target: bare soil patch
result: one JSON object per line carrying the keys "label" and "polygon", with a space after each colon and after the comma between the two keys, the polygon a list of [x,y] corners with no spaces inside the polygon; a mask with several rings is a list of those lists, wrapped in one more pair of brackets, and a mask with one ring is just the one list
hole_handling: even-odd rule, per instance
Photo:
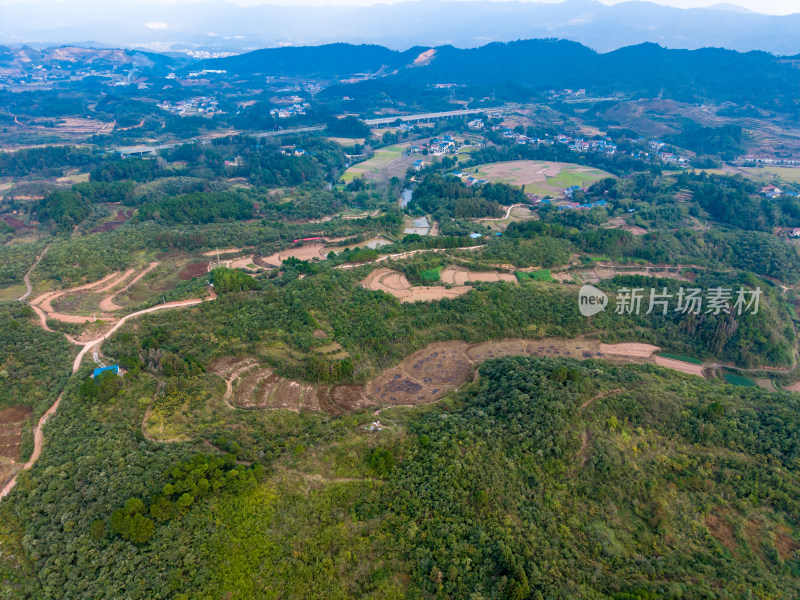
{"label": "bare soil patch", "polygon": [[272,368],[258,368],[250,371],[242,378],[237,379],[234,389],[233,404],[238,407],[249,408],[259,407],[255,400],[255,396],[254,392],[261,382],[274,374]]}
{"label": "bare soil patch", "polygon": [[253,269],[260,270],[259,266],[255,262],[253,256],[247,256],[227,261],[228,268],[234,269],[238,268],[240,269],[255,270]]}
{"label": "bare soil patch", "polygon": [[637,267],[627,267],[610,264],[598,264],[590,268],[556,271],[551,271],[552,278],[560,282],[570,282],[575,281],[593,284],[603,280],[611,279],[619,275],[641,275],[641,276],[691,282],[692,278],[681,273],[683,267],[677,266],[673,267],[659,266]]}
{"label": "bare soil patch", "polygon": [[458,385],[467,379],[472,366],[472,362],[467,355],[467,344],[463,342],[445,342],[433,344],[407,357],[401,364],[403,370],[416,381],[434,388],[433,393],[438,394],[443,387],[451,388]]}
{"label": "bare soil patch", "polygon": [[328,396],[330,403],[342,411],[345,412],[370,406],[374,404],[366,395],[364,386],[352,385],[337,385],[330,388]]}
{"label": "bare soil patch", "polygon": [[470,290],[472,286],[460,286],[449,288],[438,286],[425,286],[413,287],[404,274],[385,268],[380,268],[370,273],[361,285],[366,288],[391,294],[403,302],[429,301],[455,297],[465,294]]}
{"label": "bare soil patch", "polygon": [[650,344],[634,343],[622,343],[620,344],[600,344],[600,352],[604,354],[633,357],[638,358],[649,358],[655,352],[661,348]]}
{"label": "bare soil patch", "polygon": [[203,256],[211,256],[216,257],[218,253],[219,255],[235,253],[241,252],[243,250],[240,248],[230,248],[226,249],[213,250],[203,253]]}
{"label": "bare soil patch", "polygon": [[781,528],[774,532],[774,545],[782,561],[786,561],[793,557],[798,549],[800,549],[800,544],[791,537],[785,529]]}
{"label": "bare soil patch", "polygon": [[178,274],[178,278],[183,281],[187,281],[205,274],[208,272],[209,262],[198,262],[187,265]]}
{"label": "bare soil patch", "polygon": [[311,243],[280,251],[262,259],[263,264],[267,265],[272,268],[280,267],[283,261],[291,257],[301,260],[309,261],[314,259],[323,260],[327,258],[327,256],[334,248],[328,247],[322,243]]}
{"label": "bare soil patch", "polygon": [[10,216],[6,216],[1,219],[9,226],[15,229],[34,229],[34,227],[17,218]]}
{"label": "bare soil patch", "polygon": [[437,395],[433,388],[424,385],[410,377],[400,368],[395,368],[387,371],[367,385],[367,393],[377,399],[382,404],[404,404],[413,405],[431,402],[442,396],[448,389]]}
{"label": "bare soil patch", "polygon": [[257,363],[256,359],[246,357],[226,357],[217,360],[210,365],[210,371],[222,377],[228,379],[235,377],[239,377],[244,372],[255,366]]}
{"label": "bare soil patch", "polygon": [[25,421],[32,415],[33,411],[32,407],[22,406],[13,406],[1,409],[0,410],[0,425],[16,424]]}
{"label": "bare soil patch", "polygon": [[447,267],[441,272],[440,277],[443,283],[455,285],[459,286],[464,285],[468,282],[496,282],[503,281],[516,283],[517,279],[513,274],[490,271],[483,272],[471,271],[458,267]]}
{"label": "bare soil patch", "polygon": [[629,223],[622,217],[617,217],[610,220],[601,226],[601,228],[610,229],[622,229],[629,232],[634,236],[638,236],[646,234],[647,230],[641,227]]}
{"label": "bare soil patch", "polygon": [[738,545],[736,541],[733,527],[723,518],[711,513],[705,517],[705,523],[714,538],[732,552],[736,552]]}
{"label": "bare soil patch", "polygon": [[15,462],[19,461],[21,457],[21,447],[23,427],[32,414],[32,408],[24,406],[15,406],[6,408],[0,410],[0,456]]}
{"label": "bare soil patch", "polygon": [[278,385],[283,381],[282,378],[274,373],[269,374],[260,378],[254,391],[254,398],[253,405],[262,408],[271,407],[271,401]]}
{"label": "bare soil patch", "polygon": [[[410,406],[432,402],[441,398],[467,381],[475,366],[487,360],[509,356],[532,356],[573,358],[578,360],[601,359],[623,364],[653,362],[680,371],[702,376],[702,366],[654,356],[659,347],[642,343],[603,344],[593,338],[573,338],[515,339],[495,340],[471,345],[461,341],[440,342],[434,343],[408,356],[396,366],[386,370],[364,386],[352,385],[323,386],[289,381],[275,374],[272,369],[258,365],[253,358],[224,358],[212,364],[211,371],[227,379],[230,395],[234,396],[233,406],[241,408],[281,408],[299,411],[321,411],[334,415],[375,405]],[[598,399],[619,391],[613,390],[592,399]]]}
{"label": "bare soil patch", "polygon": [[565,357],[583,360],[593,358],[605,358],[600,350],[600,344],[595,340],[580,338],[547,338],[538,340],[527,340],[517,339],[489,341],[470,347],[468,354],[473,361],[480,362],[491,359],[517,355],[530,355],[542,357]]}
{"label": "bare soil patch", "polygon": [[697,365],[678,360],[668,358],[657,355],[653,357],[655,364],[688,374],[703,377],[703,365]]}
{"label": "bare soil patch", "polygon": [[272,396],[270,406],[272,408],[280,408],[299,411],[303,403],[304,392],[308,391],[309,399],[313,401],[313,390],[312,386],[301,384],[297,382],[283,379],[277,386]]}
{"label": "bare soil patch", "polygon": [[91,230],[91,233],[109,232],[114,230],[126,222],[133,214],[134,210],[123,210],[117,212],[113,219],[107,221],[97,226]]}
{"label": "bare soil patch", "polygon": [[754,380],[758,386],[770,392],[774,392],[778,391],[774,384],[772,380],[767,378],[758,378]]}
{"label": "bare soil patch", "polygon": [[247,409],[284,409],[296,411],[326,412],[335,415],[375,404],[364,394],[364,386],[354,385],[341,385],[333,386],[308,384],[288,380],[277,375],[271,368],[260,365],[254,358],[227,357],[215,361],[210,367],[211,372],[225,378],[228,388],[225,399],[232,398],[231,407]]}

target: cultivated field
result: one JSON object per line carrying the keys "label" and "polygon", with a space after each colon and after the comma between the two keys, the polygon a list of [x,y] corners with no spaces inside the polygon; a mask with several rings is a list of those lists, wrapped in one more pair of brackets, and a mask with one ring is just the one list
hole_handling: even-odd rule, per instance
{"label": "cultivated field", "polygon": [[489,271],[484,272],[470,271],[466,269],[458,267],[447,267],[441,272],[440,277],[441,281],[446,284],[450,284],[459,286],[464,285],[468,282],[494,282],[505,281],[515,283],[517,282],[516,277],[512,274]]}
{"label": "cultivated field", "polygon": [[702,366],[654,356],[657,346],[639,343],[603,344],[596,339],[576,338],[513,339],[497,340],[474,344],[459,341],[439,342],[431,344],[407,357],[396,366],[386,370],[364,385],[316,385],[291,381],[277,375],[272,368],[251,357],[230,357],[219,359],[209,369],[226,382],[225,404],[232,409],[282,409],[295,411],[320,412],[337,415],[374,406],[418,405],[438,400],[467,381],[476,366],[487,360],[509,356],[563,357],[581,360],[600,359],[618,363],[642,363],[651,362],[686,373],[702,376]]}
{"label": "cultivated field", "polygon": [[746,167],[738,168],[737,172],[741,173],[758,180],[770,181],[777,177],[782,181],[796,184],[800,183],[800,168],[788,167],[766,166],[764,167]]}
{"label": "cultivated field", "polygon": [[373,404],[365,395],[363,386],[349,385],[314,385],[287,380],[276,374],[272,368],[261,364],[253,358],[242,358],[228,357],[215,361],[210,370],[225,380],[226,384],[225,402],[231,409],[280,409],[310,412],[324,412],[335,415],[369,406]]}
{"label": "cultivated field", "polygon": [[535,220],[539,218],[537,214],[530,207],[523,205],[516,205],[506,209],[506,216],[499,218],[486,218],[476,219],[475,222],[488,227],[491,231],[498,232],[504,232],[510,223],[531,220]]}
{"label": "cultivated field", "polygon": [[424,286],[414,287],[402,273],[386,268],[380,268],[372,272],[362,283],[363,287],[376,291],[382,291],[396,297],[402,302],[430,301],[456,297],[464,294],[473,288],[464,285],[448,288],[441,286]]}
{"label": "cultivated field", "polygon": [[[410,143],[403,143],[378,149],[370,159],[352,166],[342,176],[342,180],[346,183],[348,183],[357,177],[364,177],[368,179],[381,179],[385,176],[387,179],[393,175],[404,175],[406,170],[418,157],[403,157],[403,153],[410,145]],[[398,169],[392,169],[389,164],[397,160],[403,163]],[[399,169],[399,173],[395,171]]]}
{"label": "cultivated field", "polygon": [[521,160],[480,165],[470,170],[476,178],[521,186],[525,185],[527,191],[543,195],[559,196],[563,195],[563,190],[574,185],[585,187],[601,179],[614,176],[602,170],[569,163]]}
{"label": "cultivated field", "polygon": [[601,228],[608,229],[622,229],[630,233],[635,236],[643,235],[647,233],[647,230],[641,227],[631,224],[622,217],[616,217],[601,225]]}

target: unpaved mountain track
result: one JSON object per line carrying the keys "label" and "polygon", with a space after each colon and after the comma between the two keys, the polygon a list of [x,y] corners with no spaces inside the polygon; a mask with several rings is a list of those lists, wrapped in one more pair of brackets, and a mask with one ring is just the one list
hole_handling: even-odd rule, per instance
{"label": "unpaved mountain track", "polygon": [[[108,331],[97,338],[88,342],[82,343],[78,342],[68,335],[64,334],[70,343],[83,346],[73,363],[72,370],[73,374],[77,372],[85,355],[109,337],[127,321],[138,316],[158,311],[194,306],[202,303],[205,299],[189,299],[191,300],[177,301],[155,306],[124,316]],[[0,492],[0,498],[7,496],[15,485],[20,472],[32,468],[40,457],[44,444],[43,427],[47,421],[57,410],[62,398],[63,392],[39,420],[33,431],[34,435],[34,448],[30,458],[21,469],[8,481]],[[37,306],[31,305],[39,317],[40,324],[45,331],[53,332],[46,324],[46,317],[44,311]],[[208,300],[214,300],[217,295],[212,295]]]}
{"label": "unpaved mountain track", "polygon": [[30,276],[32,272],[47,252],[49,248],[49,245],[43,249],[42,253],[38,256],[33,264],[28,271],[24,274],[24,280],[27,290],[18,300],[25,302],[32,292],[32,286],[30,282]]}

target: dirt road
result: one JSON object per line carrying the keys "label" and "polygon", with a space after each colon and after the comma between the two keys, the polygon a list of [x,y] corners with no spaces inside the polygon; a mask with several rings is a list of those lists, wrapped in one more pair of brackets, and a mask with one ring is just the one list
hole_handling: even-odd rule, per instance
{"label": "dirt road", "polygon": [[24,280],[27,290],[18,300],[24,302],[31,295],[32,291],[32,286],[30,282],[30,276],[32,272],[47,252],[50,246],[46,246],[42,252],[36,259],[34,263],[30,268],[24,275]]}
{"label": "dirt road", "polygon": [[193,306],[202,303],[204,299],[191,299],[189,300],[179,301],[158,305],[127,315],[122,318],[108,331],[99,337],[84,344],[82,349],[76,357],[73,366],[72,372],[75,373],[79,368],[84,356],[92,349],[108,338],[128,320],[139,316],[161,310]]}
{"label": "dirt road", "polygon": [[124,308],[114,303],[113,299],[119,294],[124,292],[134,285],[153,269],[159,265],[159,261],[153,261],[142,271],[137,275],[121,289],[109,296],[105,297],[100,301],[99,306],[100,310],[104,312],[112,312]]}
{"label": "dirt road", "polygon": [[502,217],[493,218],[491,217],[487,217],[478,219],[475,221],[482,222],[497,221],[501,221],[509,218],[512,210],[518,207],[527,207],[530,205],[526,204],[518,203],[520,204],[515,204],[507,208],[505,215]]}
{"label": "dirt road", "polygon": [[[65,336],[71,343],[83,346],[73,363],[72,373],[77,372],[86,353],[90,351],[111,335],[128,320],[142,315],[162,310],[194,306],[203,302],[203,299],[189,299],[191,300],[177,301],[155,306],[127,315],[118,321],[110,330],[99,337],[83,344],[79,343],[69,336]],[[30,458],[23,466],[20,472],[32,468],[39,458],[43,448],[44,442],[43,427],[47,421],[57,410],[62,398],[63,393],[42,416],[34,428],[34,448]],[[8,481],[0,492],[0,498],[6,497],[16,484],[18,473]],[[44,312],[36,306],[32,306],[39,316],[41,327],[47,331],[53,331],[47,327]],[[210,300],[216,299],[214,295]]]}
{"label": "dirt road", "polygon": [[[42,416],[39,420],[33,431],[34,435],[34,449],[29,460],[25,464],[21,470],[28,470],[37,462],[42,450],[44,439],[42,429],[44,425],[50,416],[55,413],[60,403],[63,393],[54,403]],[[6,497],[16,484],[17,475],[15,475],[3,488],[0,492],[0,498]]]}

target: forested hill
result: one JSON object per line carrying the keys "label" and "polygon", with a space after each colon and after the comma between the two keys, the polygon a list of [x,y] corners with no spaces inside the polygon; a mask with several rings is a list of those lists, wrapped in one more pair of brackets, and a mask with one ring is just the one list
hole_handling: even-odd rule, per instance
{"label": "forested hill", "polygon": [[209,69],[221,69],[240,74],[262,74],[280,76],[310,76],[329,77],[344,76],[363,73],[376,73],[382,69],[390,71],[410,65],[427,48],[413,48],[403,52],[396,51],[376,45],[357,45],[341,43],[318,46],[290,47],[262,49],[247,53],[206,62]]}
{"label": "forested hill", "polygon": [[343,87],[327,88],[322,96],[350,95],[408,87],[417,88],[440,83],[482,87],[497,86],[516,90],[521,97],[537,91],[584,88],[588,91],[603,94],[615,92],[652,97],[658,95],[684,101],[710,100],[731,101],[793,112],[797,109],[796,91],[800,82],[800,73],[791,60],[764,52],[743,53],[722,49],[674,50],[647,43],[628,47],[602,54],[578,43],[564,40],[539,39],[504,43],[495,43],[471,50],[445,46],[432,49],[414,48],[401,53],[377,46],[331,45],[326,46],[261,50],[238,56],[207,62],[208,68],[217,68],[240,74],[307,75],[340,76],[359,73],[380,73],[386,76]]}

